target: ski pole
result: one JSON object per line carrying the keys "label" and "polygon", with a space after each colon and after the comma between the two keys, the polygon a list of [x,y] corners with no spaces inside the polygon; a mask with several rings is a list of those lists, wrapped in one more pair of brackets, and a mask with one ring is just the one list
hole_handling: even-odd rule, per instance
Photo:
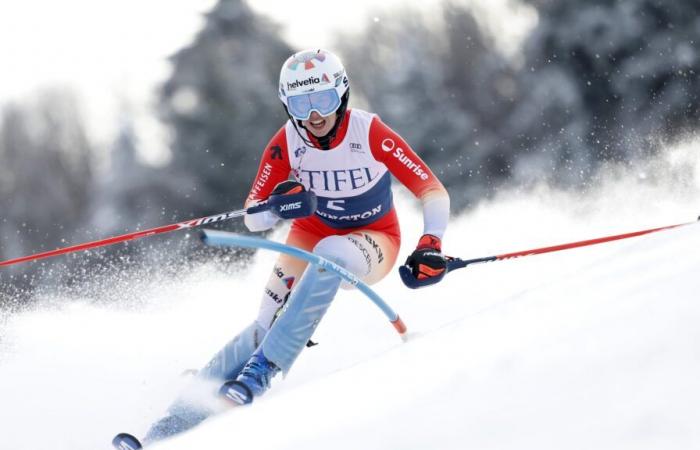
{"label": "ski pole", "polygon": [[266,202],[262,202],[251,207],[213,215],[141,231],[134,232],[101,240],[76,245],[8,260],[0,262],[0,267],[12,265],[28,261],[37,260],[89,249],[101,247],[154,235],[211,224],[231,219],[245,215],[264,211],[270,208]]}
{"label": "ski pole", "polygon": [[697,221],[666,226],[626,233],[567,243],[551,246],[507,253],[502,254],[471,259],[463,259],[450,257],[448,261],[446,270],[438,276],[420,280],[414,277],[409,267],[405,265],[399,267],[400,277],[406,286],[413,289],[424,287],[438,282],[448,273],[454,270],[466,267],[473,264],[485,263],[528,256],[559,251],[605,243],[617,240],[625,239],[680,227],[696,223]]}

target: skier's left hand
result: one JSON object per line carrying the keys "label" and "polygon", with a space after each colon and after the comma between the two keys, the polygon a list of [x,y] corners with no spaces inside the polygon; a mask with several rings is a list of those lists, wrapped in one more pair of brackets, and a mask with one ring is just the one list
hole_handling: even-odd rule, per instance
{"label": "skier's left hand", "polygon": [[430,284],[438,282],[446,274],[448,258],[442,254],[440,238],[427,234],[422,236],[416,248],[410,256],[406,259],[405,265],[410,269],[413,276],[418,280],[422,280],[426,281]]}

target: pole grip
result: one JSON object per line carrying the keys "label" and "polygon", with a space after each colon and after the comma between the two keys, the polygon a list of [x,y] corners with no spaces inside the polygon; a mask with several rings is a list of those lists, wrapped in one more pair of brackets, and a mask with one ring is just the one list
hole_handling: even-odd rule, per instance
{"label": "pole grip", "polygon": [[266,211],[270,209],[270,206],[267,201],[263,201],[259,203],[246,209],[246,214],[253,214],[262,212]]}

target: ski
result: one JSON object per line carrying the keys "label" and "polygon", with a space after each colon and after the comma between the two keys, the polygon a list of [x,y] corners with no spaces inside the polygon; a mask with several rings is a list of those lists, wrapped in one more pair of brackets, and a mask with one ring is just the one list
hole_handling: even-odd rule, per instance
{"label": "ski", "polygon": [[140,442],[137,438],[130,434],[126,433],[121,433],[116,435],[112,441],[113,446],[118,450],[139,450],[143,448]]}
{"label": "ski", "polygon": [[[250,404],[253,399],[253,395],[249,388],[242,383],[235,380],[230,380],[222,384],[219,390],[219,395],[226,400],[229,405],[235,407]],[[112,443],[113,447],[117,450],[139,450],[143,448],[141,442],[133,435],[126,433],[119,433],[113,438]]]}

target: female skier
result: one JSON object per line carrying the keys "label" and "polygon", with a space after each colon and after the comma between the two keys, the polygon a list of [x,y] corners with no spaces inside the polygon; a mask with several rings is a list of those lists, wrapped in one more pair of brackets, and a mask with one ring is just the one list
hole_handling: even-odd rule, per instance
{"label": "female skier", "polygon": [[[326,50],[309,50],[292,55],[282,66],[278,93],[289,119],[266,146],[245,207],[263,202],[284,204],[284,195],[295,194],[294,208],[281,211],[273,209],[245,216],[245,225],[254,232],[270,229],[282,218],[294,218],[285,243],[315,253],[344,267],[369,284],[375,283],[387,275],[396,261],[400,244],[400,231],[391,191],[391,175],[395,177],[423,203],[423,235],[406,262],[415,278],[424,279],[443,274],[447,259],[441,254],[441,241],[449,218],[449,196],[442,184],[405,141],[373,114],[357,109],[348,109],[349,91],[348,77],[339,58]],[[287,255],[280,255],[265,288],[257,319],[221,350],[197,376],[199,386],[218,387],[225,381],[234,380],[225,395],[242,405],[268,390],[271,379],[280,371],[287,372],[310,338],[342,283],[338,275],[315,268],[306,270],[307,263]],[[196,388],[195,393],[183,394],[169,409],[169,414],[154,425],[145,438],[146,442],[157,440],[194,426],[213,412],[212,406],[193,400],[202,397]]]}

